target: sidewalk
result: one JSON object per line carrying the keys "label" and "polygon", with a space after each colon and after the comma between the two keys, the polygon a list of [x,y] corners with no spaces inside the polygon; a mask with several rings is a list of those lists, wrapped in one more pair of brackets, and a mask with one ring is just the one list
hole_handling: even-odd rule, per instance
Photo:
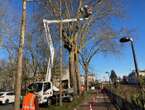
{"label": "sidewalk", "polygon": [[76,108],[73,109],[75,110],[117,110],[115,108],[110,101],[109,97],[107,95],[99,93],[100,94],[92,94],[92,95],[89,99],[85,101]]}

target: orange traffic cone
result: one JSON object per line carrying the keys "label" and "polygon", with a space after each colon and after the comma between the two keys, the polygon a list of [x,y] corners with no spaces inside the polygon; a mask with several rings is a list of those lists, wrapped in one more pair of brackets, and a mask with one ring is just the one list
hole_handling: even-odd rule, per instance
{"label": "orange traffic cone", "polygon": [[92,105],[90,103],[89,110],[93,110],[92,107]]}

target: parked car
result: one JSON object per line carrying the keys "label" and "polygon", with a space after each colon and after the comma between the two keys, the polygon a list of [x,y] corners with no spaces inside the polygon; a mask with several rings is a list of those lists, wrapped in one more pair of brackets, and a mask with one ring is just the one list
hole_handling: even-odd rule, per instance
{"label": "parked car", "polygon": [[14,103],[15,97],[15,96],[14,92],[10,92],[12,91],[8,92],[0,92],[0,103],[5,104]]}
{"label": "parked car", "polygon": [[72,102],[73,100],[73,95],[68,95],[70,94],[62,96],[62,101],[67,102]]}

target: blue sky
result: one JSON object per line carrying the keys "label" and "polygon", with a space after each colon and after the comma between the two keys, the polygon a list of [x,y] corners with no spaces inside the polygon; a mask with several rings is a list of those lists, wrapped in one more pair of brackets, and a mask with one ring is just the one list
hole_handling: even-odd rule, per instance
{"label": "blue sky", "polygon": [[[145,11],[144,13],[145,7],[145,1],[143,0],[124,0],[124,2],[125,12],[127,16],[128,17],[122,20],[121,21],[117,20],[112,21],[113,26],[114,28],[127,27],[130,29],[135,29],[135,32],[132,34],[135,39],[134,40],[135,47],[137,58],[138,66],[141,70],[145,69],[145,57],[144,53],[145,47]],[[126,43],[121,45],[125,45],[123,46],[125,47],[121,49],[122,53],[123,54],[114,56],[112,55],[96,55],[92,61],[91,64],[91,70],[95,72],[97,77],[100,79],[101,79],[105,76],[107,80],[107,74],[105,74],[106,71],[110,72],[113,68],[119,76],[128,75],[134,68],[134,66],[132,54],[130,46],[128,43]],[[21,3],[16,0],[12,0],[13,4],[16,4],[11,6],[13,6],[18,9],[19,14],[21,11]],[[3,51],[0,47],[0,59],[4,59],[7,57],[6,52],[4,49]]]}
{"label": "blue sky", "polygon": [[[142,70],[145,70],[145,57],[144,53],[145,47],[145,11],[144,13],[145,7],[145,1],[143,0],[125,0],[124,4],[127,17],[126,19],[120,21],[115,20],[111,23],[113,23],[113,27],[118,28],[122,27],[126,27],[130,29],[134,29],[135,31],[132,35],[134,38],[134,42],[136,53],[137,60],[138,64],[138,68]],[[105,76],[106,80],[107,78],[107,74],[105,74],[106,71],[110,72],[112,68],[113,69],[114,69],[116,73],[120,76],[127,75],[134,69],[134,65],[131,48],[129,44],[127,43],[123,43],[125,44],[121,44],[125,47],[121,49],[122,53],[121,55],[114,55],[116,56],[110,55],[105,56],[101,55],[97,55],[92,61],[91,64],[91,68],[92,68],[94,72],[96,72],[99,79],[101,79]]]}

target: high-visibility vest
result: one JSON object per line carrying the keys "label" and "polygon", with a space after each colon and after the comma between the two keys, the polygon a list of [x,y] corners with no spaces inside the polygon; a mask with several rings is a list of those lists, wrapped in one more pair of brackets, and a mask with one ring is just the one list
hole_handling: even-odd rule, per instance
{"label": "high-visibility vest", "polygon": [[35,100],[36,96],[32,93],[29,93],[25,96],[24,97],[22,106],[22,110],[36,110],[35,105]]}

